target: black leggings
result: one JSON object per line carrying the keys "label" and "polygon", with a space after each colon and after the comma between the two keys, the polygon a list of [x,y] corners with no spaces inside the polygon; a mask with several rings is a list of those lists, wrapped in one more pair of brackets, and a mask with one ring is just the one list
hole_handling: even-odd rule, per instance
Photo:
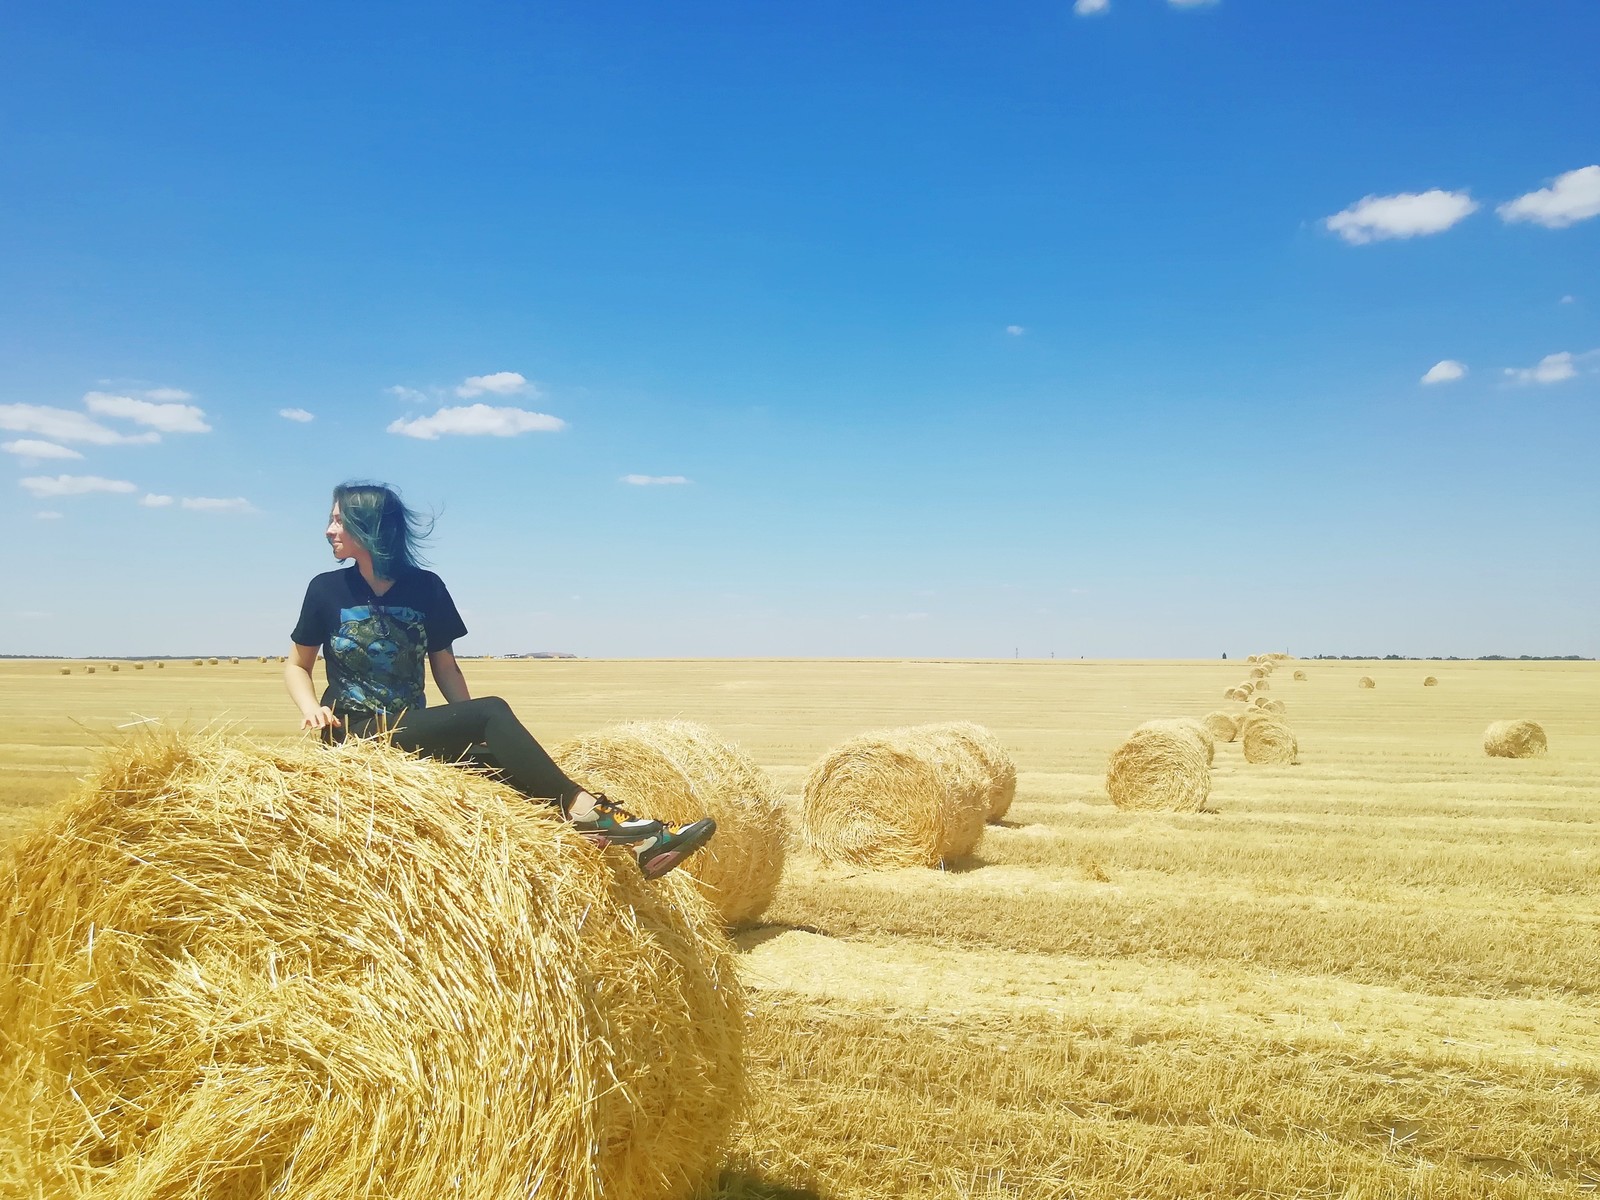
{"label": "black leggings", "polygon": [[[553,802],[568,800],[583,788],[566,776],[500,697],[486,697],[407,711],[387,728],[396,747],[428,757],[453,762],[466,760],[490,767],[508,784],[526,796]],[[344,726],[330,731],[336,741],[346,736],[369,737],[384,730],[379,718],[370,714],[340,714]]]}

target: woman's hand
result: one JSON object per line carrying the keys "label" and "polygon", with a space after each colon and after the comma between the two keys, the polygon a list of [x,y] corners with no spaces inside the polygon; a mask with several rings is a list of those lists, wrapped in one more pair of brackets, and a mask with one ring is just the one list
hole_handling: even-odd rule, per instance
{"label": "woman's hand", "polygon": [[339,727],[342,723],[330,707],[323,706],[304,716],[301,729],[320,729],[332,727]]}

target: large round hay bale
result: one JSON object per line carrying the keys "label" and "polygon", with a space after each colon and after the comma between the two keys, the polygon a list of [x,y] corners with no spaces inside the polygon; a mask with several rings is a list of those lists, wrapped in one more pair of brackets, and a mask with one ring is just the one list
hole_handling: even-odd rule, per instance
{"label": "large round hay bale", "polygon": [[754,918],[768,907],[782,872],[787,840],[787,825],[782,799],[772,779],[739,747],[723,740],[703,725],[680,721],[626,723],[570,739],[552,748],[551,755],[570,777],[642,816],[681,825],[710,815],[717,821],[717,833],[704,849],[688,859],[679,871],[695,879],[730,926]]}
{"label": "large round hay bale", "polygon": [[1362,689],[1373,689],[1376,685],[1375,681],[1372,677],[1363,675],[1358,681],[1358,687]]}
{"label": "large round hay bale", "polygon": [[1230,743],[1238,737],[1238,721],[1232,714],[1219,710],[1207,714],[1203,720],[1215,740]]}
{"label": "large round hay bale", "polygon": [[1272,685],[1268,679],[1262,679],[1256,682],[1252,693],[1258,695],[1272,690]]}
{"label": "large round hay bale", "polygon": [[308,740],[263,747],[236,740],[161,738],[119,749],[51,824],[0,851],[0,1082],[14,1158],[33,1196],[299,1198],[383,1196],[392,1200],[687,1197],[712,1182],[740,1088],[740,984],[716,917],[687,877],[646,882],[626,851],[597,852],[545,808],[470,772],[355,740],[333,749]]}
{"label": "large round hay bale", "polygon": [[1295,736],[1286,722],[1264,714],[1262,718],[1247,722],[1242,734],[1243,755],[1246,762],[1254,764],[1289,764],[1297,761],[1298,745]]}
{"label": "large round hay bale", "polygon": [[1430,675],[1425,677],[1422,686],[1429,687],[1437,686],[1439,681],[1435,676]]}
{"label": "large round hay bale", "polygon": [[826,860],[882,869],[910,866],[937,867],[971,853],[983,833],[989,810],[986,777],[972,754],[959,740],[921,726],[876,731],[853,738],[830,749],[811,769],[804,782],[800,829],[803,845]]}
{"label": "large round hay bale", "polygon": [[966,747],[984,772],[987,798],[987,821],[994,822],[1001,820],[1009,810],[1014,800],[1017,783],[1017,769],[1014,761],[1001,743],[986,727],[970,722],[947,722],[934,724],[931,728],[948,734]]}
{"label": "large round hay bale", "polygon": [[1188,732],[1170,728],[1145,728],[1136,731],[1111,754],[1108,764],[1106,782],[1107,794],[1118,809],[1195,811],[1202,807],[1210,794],[1211,774],[1202,743]]}
{"label": "large round hay bale", "polygon": [[1208,724],[1201,719],[1189,717],[1151,720],[1138,726],[1135,731],[1151,729],[1169,729],[1187,734],[1197,740],[1205,752],[1207,765],[1214,763],[1215,749],[1215,738]]}
{"label": "large round hay bale", "polygon": [[1293,681],[1307,681],[1308,677],[1304,670],[1295,670],[1292,677]]}
{"label": "large round hay bale", "polygon": [[1248,701],[1251,693],[1238,687],[1234,687],[1226,690],[1223,694],[1223,698],[1229,700],[1244,701]]}
{"label": "large round hay bale", "polygon": [[1544,755],[1549,747],[1544,729],[1537,723],[1530,720],[1508,720],[1494,722],[1487,727],[1484,737],[1484,749],[1489,756],[1512,758],[1528,758]]}
{"label": "large round hay bale", "polygon": [[1248,677],[1253,681],[1257,681],[1265,679],[1269,673],[1265,667],[1258,665],[1249,670]]}

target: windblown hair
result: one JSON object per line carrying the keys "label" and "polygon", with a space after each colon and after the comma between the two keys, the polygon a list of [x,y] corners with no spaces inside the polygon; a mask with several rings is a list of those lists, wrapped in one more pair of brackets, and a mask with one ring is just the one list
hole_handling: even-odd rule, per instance
{"label": "windblown hair", "polygon": [[381,579],[395,579],[426,564],[419,552],[420,543],[433,533],[433,520],[421,516],[407,507],[395,490],[384,484],[350,481],[334,487],[332,501],[338,505],[345,530],[372,555],[374,573]]}

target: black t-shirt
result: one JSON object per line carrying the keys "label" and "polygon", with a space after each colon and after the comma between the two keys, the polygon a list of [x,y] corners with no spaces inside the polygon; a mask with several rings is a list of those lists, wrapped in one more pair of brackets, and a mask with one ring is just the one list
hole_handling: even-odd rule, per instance
{"label": "black t-shirt", "polygon": [[425,664],[428,653],[449,648],[467,630],[441,578],[422,568],[405,573],[379,598],[356,568],[350,567],[320,574],[310,582],[292,640],[302,646],[321,645],[329,682],[320,702],[336,711],[397,715],[404,710],[425,708]]}

